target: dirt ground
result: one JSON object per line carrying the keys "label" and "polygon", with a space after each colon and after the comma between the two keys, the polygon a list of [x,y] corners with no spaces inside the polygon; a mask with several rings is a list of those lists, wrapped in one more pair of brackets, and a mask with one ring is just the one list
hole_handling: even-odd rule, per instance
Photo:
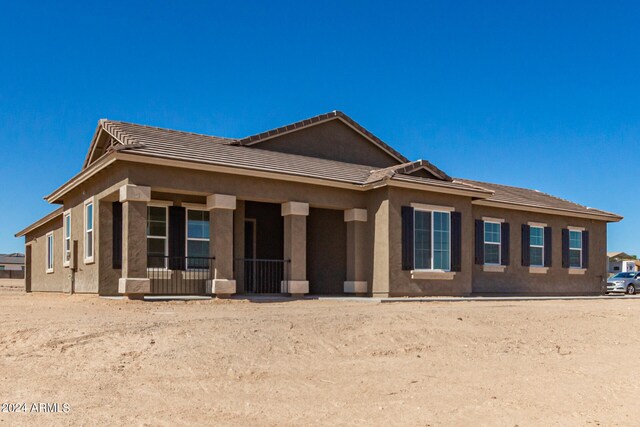
{"label": "dirt ground", "polygon": [[240,301],[142,302],[50,294],[26,294],[5,288],[0,291],[0,403],[23,403],[68,403],[69,413],[0,413],[0,424],[92,425],[117,424],[156,425],[507,425],[637,425],[640,420],[640,335],[639,329],[640,298],[576,301],[376,303],[357,301],[299,301],[271,303]]}

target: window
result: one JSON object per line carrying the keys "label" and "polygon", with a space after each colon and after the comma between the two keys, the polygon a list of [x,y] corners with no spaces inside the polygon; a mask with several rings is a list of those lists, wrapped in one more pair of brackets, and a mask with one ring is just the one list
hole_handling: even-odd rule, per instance
{"label": "window", "polygon": [[71,213],[69,212],[64,215],[63,228],[63,266],[69,266],[71,257]]}
{"label": "window", "polygon": [[530,228],[530,266],[535,267],[544,267],[544,227],[532,226]]}
{"label": "window", "polygon": [[582,232],[574,230],[569,230],[569,268],[582,268]]}
{"label": "window", "polygon": [[208,268],[209,264],[207,259],[202,258],[209,258],[209,211],[193,210],[189,209],[187,212],[187,228],[186,232],[187,240],[186,244],[187,268]]}
{"label": "window", "polygon": [[490,222],[484,221],[484,263],[488,265],[500,265],[501,261],[501,223]]}
{"label": "window", "polygon": [[54,269],[54,237],[52,231],[46,235],[46,273],[53,273]]}
{"label": "window", "polygon": [[4,265],[0,265],[0,271],[4,271],[5,270],[5,266]]}
{"label": "window", "polygon": [[84,250],[84,254],[85,262],[93,262],[94,256],[94,209],[94,205],[92,200],[85,202],[84,210],[85,233]]}
{"label": "window", "polygon": [[414,257],[415,269],[420,270],[437,270],[450,271],[450,213],[437,211],[424,211],[416,209],[414,215]]}
{"label": "window", "polygon": [[147,242],[148,264],[148,268],[166,268],[168,241],[167,237],[168,233],[167,206],[147,206]]}

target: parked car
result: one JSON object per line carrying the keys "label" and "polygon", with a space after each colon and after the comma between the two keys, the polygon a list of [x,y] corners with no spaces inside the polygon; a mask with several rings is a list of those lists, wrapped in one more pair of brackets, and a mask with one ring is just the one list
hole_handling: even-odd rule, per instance
{"label": "parked car", "polygon": [[635,294],[637,290],[640,290],[640,272],[622,272],[615,275],[607,280],[607,293],[621,292],[629,294]]}

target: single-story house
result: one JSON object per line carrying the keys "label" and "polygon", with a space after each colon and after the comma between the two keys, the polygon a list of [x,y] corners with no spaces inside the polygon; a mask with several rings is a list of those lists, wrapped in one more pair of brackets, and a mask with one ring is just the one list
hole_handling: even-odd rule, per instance
{"label": "single-story house", "polygon": [[632,256],[624,252],[607,252],[607,269],[610,274],[616,274],[622,272],[627,272],[640,271],[640,261],[637,260]]}
{"label": "single-story house", "polygon": [[23,271],[25,267],[25,255],[21,253],[11,253],[9,254],[0,254],[0,271]]}
{"label": "single-story house", "polygon": [[336,111],[241,139],[219,137],[100,119],[81,171],[44,199],[61,207],[18,233],[26,242],[26,290],[140,296],[150,294],[212,294],[217,295],[266,293],[305,294],[351,294],[384,297],[388,296],[467,295],[474,293],[547,294],[599,294],[607,276],[606,251],[607,223],[623,219],[616,214],[584,206],[534,190],[454,178],[426,160],[411,161],[343,113]]}

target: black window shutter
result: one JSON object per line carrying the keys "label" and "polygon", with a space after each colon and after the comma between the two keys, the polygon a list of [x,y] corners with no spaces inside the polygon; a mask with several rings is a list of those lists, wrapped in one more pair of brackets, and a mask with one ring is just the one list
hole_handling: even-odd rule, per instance
{"label": "black window shutter", "polygon": [[562,268],[570,268],[570,250],[569,248],[570,244],[569,229],[562,229]]}
{"label": "black window shutter", "polygon": [[461,272],[461,259],[462,239],[461,235],[462,231],[461,212],[455,212],[455,211],[451,213],[451,227],[452,237],[451,244],[451,271],[456,272]]}
{"label": "black window shutter", "polygon": [[174,270],[185,270],[185,261],[186,229],[186,211],[184,207],[174,206],[169,206],[169,240],[168,244],[169,248],[169,269]]}
{"label": "black window shutter", "polygon": [[409,206],[402,206],[401,209],[402,231],[402,270],[413,270],[414,266],[414,209]]}
{"label": "black window shutter", "polygon": [[589,268],[589,232],[587,231],[583,231],[582,234],[582,268]]}
{"label": "black window shutter", "polygon": [[521,240],[522,258],[522,266],[530,266],[530,227],[526,224],[522,224]]}
{"label": "black window shutter", "polygon": [[480,220],[475,220],[475,264],[480,265],[484,264],[484,221]]}
{"label": "black window shutter", "polygon": [[510,228],[509,223],[502,222],[501,227],[501,264],[507,266],[509,265],[510,247]]}
{"label": "black window shutter", "polygon": [[113,202],[112,205],[112,269],[122,269],[122,240],[123,236],[122,221],[122,204],[119,202]]}
{"label": "black window shutter", "polygon": [[544,267],[552,267],[552,227],[544,227]]}

